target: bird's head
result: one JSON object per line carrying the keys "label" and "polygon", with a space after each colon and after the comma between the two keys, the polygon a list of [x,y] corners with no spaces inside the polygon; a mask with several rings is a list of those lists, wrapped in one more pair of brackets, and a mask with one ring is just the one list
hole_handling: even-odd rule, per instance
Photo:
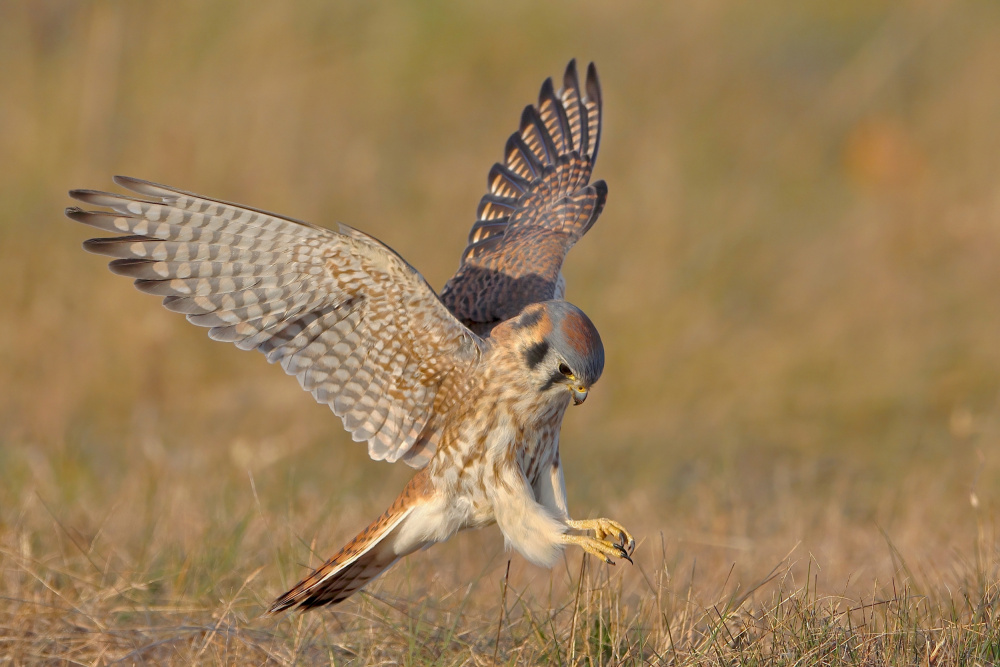
{"label": "bird's head", "polygon": [[567,391],[576,405],[584,402],[591,386],[600,378],[604,365],[604,349],[599,333],[589,318],[578,308],[567,302],[555,300],[530,305],[508,323],[516,341],[518,361],[540,393]]}

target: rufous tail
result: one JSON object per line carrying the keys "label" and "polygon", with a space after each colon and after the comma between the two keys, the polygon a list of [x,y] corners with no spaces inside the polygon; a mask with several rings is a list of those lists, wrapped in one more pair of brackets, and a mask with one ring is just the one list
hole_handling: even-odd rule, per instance
{"label": "rufous tail", "polygon": [[389,568],[400,558],[424,546],[425,542],[398,539],[407,520],[423,502],[431,489],[422,471],[410,481],[400,495],[388,509],[329,560],[273,602],[268,611],[269,614],[276,614],[291,608],[307,609],[342,602]]}

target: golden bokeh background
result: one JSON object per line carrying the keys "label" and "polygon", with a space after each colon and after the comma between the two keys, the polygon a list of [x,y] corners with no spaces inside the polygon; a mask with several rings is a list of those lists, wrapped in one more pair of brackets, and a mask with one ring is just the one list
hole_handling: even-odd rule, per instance
{"label": "golden bokeh background", "polygon": [[[607,370],[585,406],[568,412],[562,442],[572,509],[581,517],[607,514],[636,529],[648,568],[665,561],[682,578],[696,560],[707,586],[761,578],[788,555],[791,573],[818,565],[824,586],[869,589],[900,572],[899,556],[944,587],[996,544],[991,537],[1000,486],[1000,83],[1000,3],[931,0],[803,2],[208,3],[192,1],[149,3],[44,1],[0,4],[0,514],[7,598],[22,599],[39,585],[23,568],[92,550],[116,573],[160,573],[150,599],[215,600],[228,575],[238,583],[258,565],[266,572],[252,587],[263,602],[301,572],[312,542],[327,555],[389,502],[408,472],[368,461],[331,414],[260,357],[215,343],[79,249],[90,231],[62,217],[70,187],[109,189],[111,174],[130,175],[324,224],[346,222],[392,245],[438,289],[455,269],[489,169],[545,76],[558,76],[570,58],[598,63],[607,118],[595,174],[610,184],[606,211],[567,262],[568,297],[594,319],[608,348]],[[501,541],[491,533],[415,556],[408,568],[502,567]],[[544,588],[549,574],[516,561],[528,584]]]}

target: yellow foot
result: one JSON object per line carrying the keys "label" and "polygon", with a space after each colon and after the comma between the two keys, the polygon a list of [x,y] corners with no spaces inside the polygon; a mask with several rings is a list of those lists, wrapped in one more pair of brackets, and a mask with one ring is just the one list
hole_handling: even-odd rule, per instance
{"label": "yellow foot", "polygon": [[[567,520],[567,525],[572,529],[585,531],[594,530],[595,538],[579,536],[564,536],[569,543],[576,544],[589,553],[602,558],[609,564],[615,564],[610,556],[620,557],[632,562],[631,556],[635,548],[635,541],[629,532],[618,522],[604,518],[588,520]],[[608,538],[615,538],[617,543]]]}

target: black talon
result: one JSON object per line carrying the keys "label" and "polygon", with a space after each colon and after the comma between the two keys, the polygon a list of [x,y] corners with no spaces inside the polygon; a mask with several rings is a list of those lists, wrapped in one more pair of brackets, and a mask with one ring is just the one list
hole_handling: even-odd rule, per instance
{"label": "black talon", "polygon": [[634,565],[634,563],[631,558],[629,553],[624,549],[623,545],[614,545],[619,549],[620,557],[626,560]]}
{"label": "black talon", "polygon": [[613,566],[615,565],[615,562],[607,556],[605,556],[606,563]]}

